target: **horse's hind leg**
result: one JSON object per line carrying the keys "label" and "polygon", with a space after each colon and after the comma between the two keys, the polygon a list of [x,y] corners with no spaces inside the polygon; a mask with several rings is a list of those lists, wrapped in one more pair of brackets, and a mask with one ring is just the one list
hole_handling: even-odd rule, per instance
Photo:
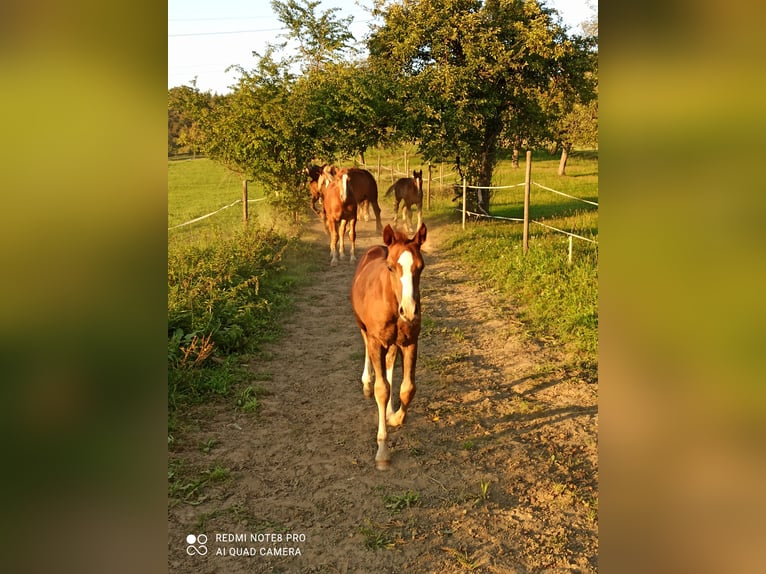
{"label": "horse's hind leg", "polygon": [[403,378],[399,394],[401,403],[399,409],[388,417],[387,423],[393,427],[401,425],[405,419],[407,410],[410,403],[414,397],[416,389],[414,379],[417,356],[417,342],[402,348],[403,362]]}
{"label": "horse's hind leg", "polygon": [[381,210],[376,200],[375,202],[371,202],[375,217],[376,221],[376,230],[381,233],[383,229],[381,221]]}
{"label": "horse's hind leg", "polygon": [[355,250],[355,245],[356,231],[355,231],[357,220],[353,218],[349,223],[350,254],[349,260],[352,264],[356,261]]}

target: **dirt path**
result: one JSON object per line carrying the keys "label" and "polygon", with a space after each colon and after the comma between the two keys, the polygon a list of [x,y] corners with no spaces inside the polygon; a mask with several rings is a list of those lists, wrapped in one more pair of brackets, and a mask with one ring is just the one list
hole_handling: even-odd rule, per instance
{"label": "dirt path", "polygon": [[[434,224],[423,249],[426,265],[421,282],[424,319],[417,374],[417,392],[404,427],[388,434],[393,453],[391,471],[381,472],[374,468],[376,413],[374,402],[363,398],[360,381],[364,352],[347,297],[354,268],[347,261],[317,273],[315,282],[299,292],[296,311],[285,326],[285,337],[270,349],[268,359],[252,364],[253,383],[267,391],[257,415],[236,411],[230,403],[199,408],[175,451],[194,469],[225,468],[223,480],[210,481],[198,505],[178,504],[169,509],[169,563],[171,572],[301,572],[306,573],[429,572],[596,572],[597,555],[597,386],[584,380],[561,358],[540,344],[525,340],[511,309],[498,305],[443,249],[444,226]],[[361,223],[356,253],[380,241],[373,222]],[[205,534],[207,554],[202,557],[186,547],[188,534]],[[314,235],[329,263],[326,239],[316,227]]]}

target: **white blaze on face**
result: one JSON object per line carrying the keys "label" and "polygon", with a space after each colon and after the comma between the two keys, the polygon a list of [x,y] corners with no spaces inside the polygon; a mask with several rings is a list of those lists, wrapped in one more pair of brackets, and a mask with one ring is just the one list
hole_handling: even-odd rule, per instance
{"label": "white blaze on face", "polygon": [[340,196],[342,201],[345,202],[347,197],[347,188],[348,174],[344,174],[342,177],[341,181],[341,185]]}
{"label": "white blaze on face", "polygon": [[412,254],[408,251],[404,251],[398,259],[398,263],[402,269],[402,275],[401,279],[402,289],[402,295],[400,307],[400,312],[403,317],[409,321],[413,319],[415,315],[416,305],[414,298],[413,271],[414,260]]}

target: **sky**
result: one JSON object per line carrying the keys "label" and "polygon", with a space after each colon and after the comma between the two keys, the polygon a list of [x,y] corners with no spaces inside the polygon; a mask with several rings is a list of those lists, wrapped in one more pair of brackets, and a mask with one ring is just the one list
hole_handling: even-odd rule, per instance
{"label": "sky", "polygon": [[[263,53],[267,44],[284,41],[279,36],[284,31],[272,10],[270,0],[172,0],[168,0],[168,88],[188,84],[196,78],[198,90],[222,94],[227,93],[238,77],[238,71],[225,72],[227,66],[238,65],[250,70],[255,66],[252,51]],[[339,7],[336,17],[354,16],[350,30],[358,42],[362,42],[370,26],[371,17],[365,7],[371,7],[373,0],[322,0],[317,12]],[[580,24],[594,14],[595,0],[547,0],[546,4],[559,12],[565,25],[573,32],[581,33]]]}

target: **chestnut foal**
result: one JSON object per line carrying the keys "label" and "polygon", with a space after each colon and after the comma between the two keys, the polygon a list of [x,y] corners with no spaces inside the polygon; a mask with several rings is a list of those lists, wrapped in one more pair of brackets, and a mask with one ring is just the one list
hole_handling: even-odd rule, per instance
{"label": "chestnut foal", "polygon": [[[390,466],[391,454],[386,444],[387,424],[393,427],[404,423],[407,409],[415,393],[415,373],[418,339],[421,326],[420,278],[424,265],[420,247],[426,240],[427,228],[423,224],[411,239],[387,225],[383,232],[384,244],[370,248],[359,261],[351,288],[351,303],[365,346],[365,363],[362,378],[364,396],[371,398],[374,394],[378,409],[378,420],[376,468],[383,470]],[[392,406],[392,379],[394,364],[400,350],[403,358],[403,378],[400,389],[400,408],[394,413]],[[375,374],[373,392],[371,367]]]}

